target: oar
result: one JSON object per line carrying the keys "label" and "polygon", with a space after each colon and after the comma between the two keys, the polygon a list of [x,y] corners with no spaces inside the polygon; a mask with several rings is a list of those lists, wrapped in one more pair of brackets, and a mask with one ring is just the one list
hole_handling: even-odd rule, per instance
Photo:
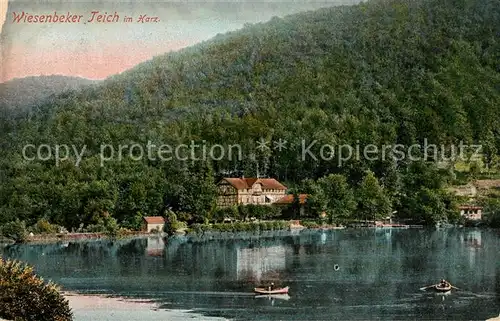
{"label": "oar", "polygon": [[451,286],[452,288],[456,290],[460,290],[460,289],[452,285]]}
{"label": "oar", "polygon": [[425,287],[420,288],[420,290],[425,290],[429,288],[437,286],[437,284],[432,284],[434,285],[430,285]]}

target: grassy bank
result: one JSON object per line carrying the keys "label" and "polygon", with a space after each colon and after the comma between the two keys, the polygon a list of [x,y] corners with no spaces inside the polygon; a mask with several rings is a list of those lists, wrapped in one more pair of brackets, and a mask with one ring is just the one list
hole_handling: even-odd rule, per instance
{"label": "grassy bank", "polygon": [[196,234],[208,232],[246,232],[248,231],[253,232],[264,231],[283,230],[287,230],[290,226],[290,222],[286,221],[261,221],[259,222],[242,222],[226,223],[204,224],[194,224],[187,229],[187,233],[194,233]]}
{"label": "grassy bank", "polygon": [[249,232],[272,231],[283,231],[296,228],[317,229],[338,229],[339,226],[320,223],[313,221],[296,221],[275,220],[271,221],[245,222],[224,223],[206,224],[195,224],[189,227],[186,231],[189,234],[197,234],[209,232]]}
{"label": "grassy bank", "polygon": [[[299,224],[298,221],[274,220],[270,221],[239,222],[227,223],[199,224],[194,224],[188,227],[176,228],[171,231],[171,235],[202,235],[206,233],[227,233],[246,232],[257,233],[265,231],[287,231],[291,229],[298,228],[314,229],[337,228],[336,226],[323,224],[313,221],[301,221]],[[25,236],[21,243],[48,243],[65,241],[69,241],[124,238],[141,236],[156,235],[155,233],[149,233],[141,231],[132,231],[121,228],[117,234],[112,234],[100,232],[64,233],[43,233]],[[13,240],[5,239],[5,242]]]}
{"label": "grassy bank", "polygon": [[[65,241],[93,240],[98,239],[117,239],[126,238],[149,235],[150,234],[145,232],[139,231],[128,231],[115,235],[111,235],[104,233],[68,233],[46,234],[35,234],[32,236],[27,236],[23,242],[17,242],[20,243],[51,243]],[[4,237],[3,242],[6,243],[15,243],[11,240]],[[0,243],[2,240],[0,238]]]}

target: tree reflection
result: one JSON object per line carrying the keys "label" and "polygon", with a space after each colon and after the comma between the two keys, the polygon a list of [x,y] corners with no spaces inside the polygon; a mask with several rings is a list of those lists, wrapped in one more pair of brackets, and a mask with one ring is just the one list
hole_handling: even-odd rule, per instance
{"label": "tree reflection", "polygon": [[[362,230],[304,231],[295,235],[283,233],[256,235],[249,233],[238,238],[215,234],[203,237],[139,238],[111,242],[106,240],[32,245],[11,245],[3,248],[3,255],[23,260],[36,266],[37,273],[48,279],[53,279],[68,289],[80,289],[128,294],[157,296],[174,303],[168,306],[234,306],[263,305],[263,301],[247,301],[255,285],[272,281],[279,285],[291,286],[292,299],[278,301],[274,304],[297,304],[308,307],[321,307],[341,320],[354,315],[350,307],[358,307],[357,313],[369,319],[372,315],[383,316],[387,313],[402,313],[417,318],[443,312],[454,315],[468,315],[470,309],[481,308],[480,316],[486,319],[499,304],[500,294],[499,237],[492,232],[481,230],[402,230],[364,229]],[[436,283],[442,277],[464,290],[444,297],[418,290],[423,286]],[[243,294],[239,298],[234,293]]]}

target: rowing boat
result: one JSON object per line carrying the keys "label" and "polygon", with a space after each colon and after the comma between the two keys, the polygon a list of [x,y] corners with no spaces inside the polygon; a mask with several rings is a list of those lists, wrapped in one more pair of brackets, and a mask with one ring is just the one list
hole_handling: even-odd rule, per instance
{"label": "rowing boat", "polygon": [[289,289],[288,285],[287,287],[276,289],[270,290],[267,288],[254,288],[254,292],[258,294],[287,294]]}
{"label": "rowing boat", "polygon": [[436,291],[441,292],[447,292],[451,291],[452,287],[451,284],[447,284],[446,286],[442,286],[438,284],[439,285],[435,285],[435,287],[434,287]]}

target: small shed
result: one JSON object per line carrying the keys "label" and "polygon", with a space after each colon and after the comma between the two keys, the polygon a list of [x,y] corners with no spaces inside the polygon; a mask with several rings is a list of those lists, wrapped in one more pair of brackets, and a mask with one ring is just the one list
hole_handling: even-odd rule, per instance
{"label": "small shed", "polygon": [[157,232],[162,232],[164,229],[165,222],[165,218],[161,216],[152,216],[148,217],[144,217],[143,226],[143,230],[149,233],[156,231]]}

